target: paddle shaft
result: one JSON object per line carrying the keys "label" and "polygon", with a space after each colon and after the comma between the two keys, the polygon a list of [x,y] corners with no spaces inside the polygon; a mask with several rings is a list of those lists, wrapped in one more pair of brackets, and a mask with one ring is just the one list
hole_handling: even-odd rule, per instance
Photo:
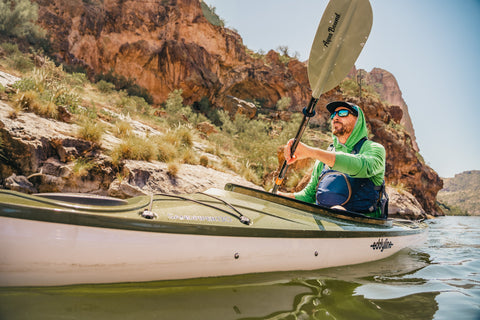
{"label": "paddle shaft", "polygon": [[[318,100],[317,98],[312,97],[310,101],[308,106],[304,110],[304,116],[301,123],[293,142],[292,146],[290,151],[292,156],[293,156],[298,145],[308,124],[310,119],[315,113],[314,109]],[[277,193],[278,189],[282,183],[286,174],[288,167],[287,161],[285,160],[282,165],[281,169],[275,183],[274,187],[272,191],[275,195]]]}

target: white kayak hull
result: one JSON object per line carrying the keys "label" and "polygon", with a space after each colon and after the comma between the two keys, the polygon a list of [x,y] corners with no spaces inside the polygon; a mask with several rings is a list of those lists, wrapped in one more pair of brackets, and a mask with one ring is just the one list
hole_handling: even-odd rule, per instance
{"label": "white kayak hull", "polygon": [[134,282],[232,275],[249,273],[317,269],[368,262],[386,258],[402,249],[425,241],[426,232],[388,237],[318,238],[290,237],[292,238],[225,236],[149,232],[73,225],[4,217],[0,217],[0,286],[43,286],[66,285],[84,283],[103,283]]}

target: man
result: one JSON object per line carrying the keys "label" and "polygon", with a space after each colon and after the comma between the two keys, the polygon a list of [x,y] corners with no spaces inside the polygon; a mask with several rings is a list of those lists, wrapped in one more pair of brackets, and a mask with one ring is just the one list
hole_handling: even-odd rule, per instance
{"label": "man", "polygon": [[326,108],[331,113],[333,139],[333,143],[328,150],[310,147],[302,143],[298,144],[295,154],[291,156],[291,147],[293,139],[288,142],[284,150],[287,164],[291,164],[297,160],[308,158],[312,158],[316,160],[310,181],[304,189],[297,193],[278,193],[281,195],[307,202],[329,207],[362,213],[369,216],[378,217],[382,216],[381,201],[384,190],[385,158],[385,150],[382,145],[367,139],[368,133],[365,118],[362,110],[357,106],[348,102],[336,101],[327,104]]}

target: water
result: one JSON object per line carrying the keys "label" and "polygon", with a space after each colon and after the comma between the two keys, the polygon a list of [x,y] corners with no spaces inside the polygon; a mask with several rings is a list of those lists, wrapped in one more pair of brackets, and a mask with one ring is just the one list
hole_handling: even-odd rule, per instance
{"label": "water", "polygon": [[423,319],[480,319],[480,217],[447,217],[428,221],[430,228],[428,241],[420,247],[403,251],[385,260],[367,264],[307,272],[275,273],[204,279],[128,284],[25,288],[0,288],[0,319],[209,319]]}

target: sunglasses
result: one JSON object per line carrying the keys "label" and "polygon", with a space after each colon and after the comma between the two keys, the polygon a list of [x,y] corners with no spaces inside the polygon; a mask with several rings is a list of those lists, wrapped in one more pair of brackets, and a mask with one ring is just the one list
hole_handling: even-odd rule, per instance
{"label": "sunglasses", "polygon": [[350,114],[353,114],[352,111],[346,109],[342,109],[337,111],[336,111],[332,113],[330,118],[333,120],[334,116],[338,114],[339,117],[346,117]]}

